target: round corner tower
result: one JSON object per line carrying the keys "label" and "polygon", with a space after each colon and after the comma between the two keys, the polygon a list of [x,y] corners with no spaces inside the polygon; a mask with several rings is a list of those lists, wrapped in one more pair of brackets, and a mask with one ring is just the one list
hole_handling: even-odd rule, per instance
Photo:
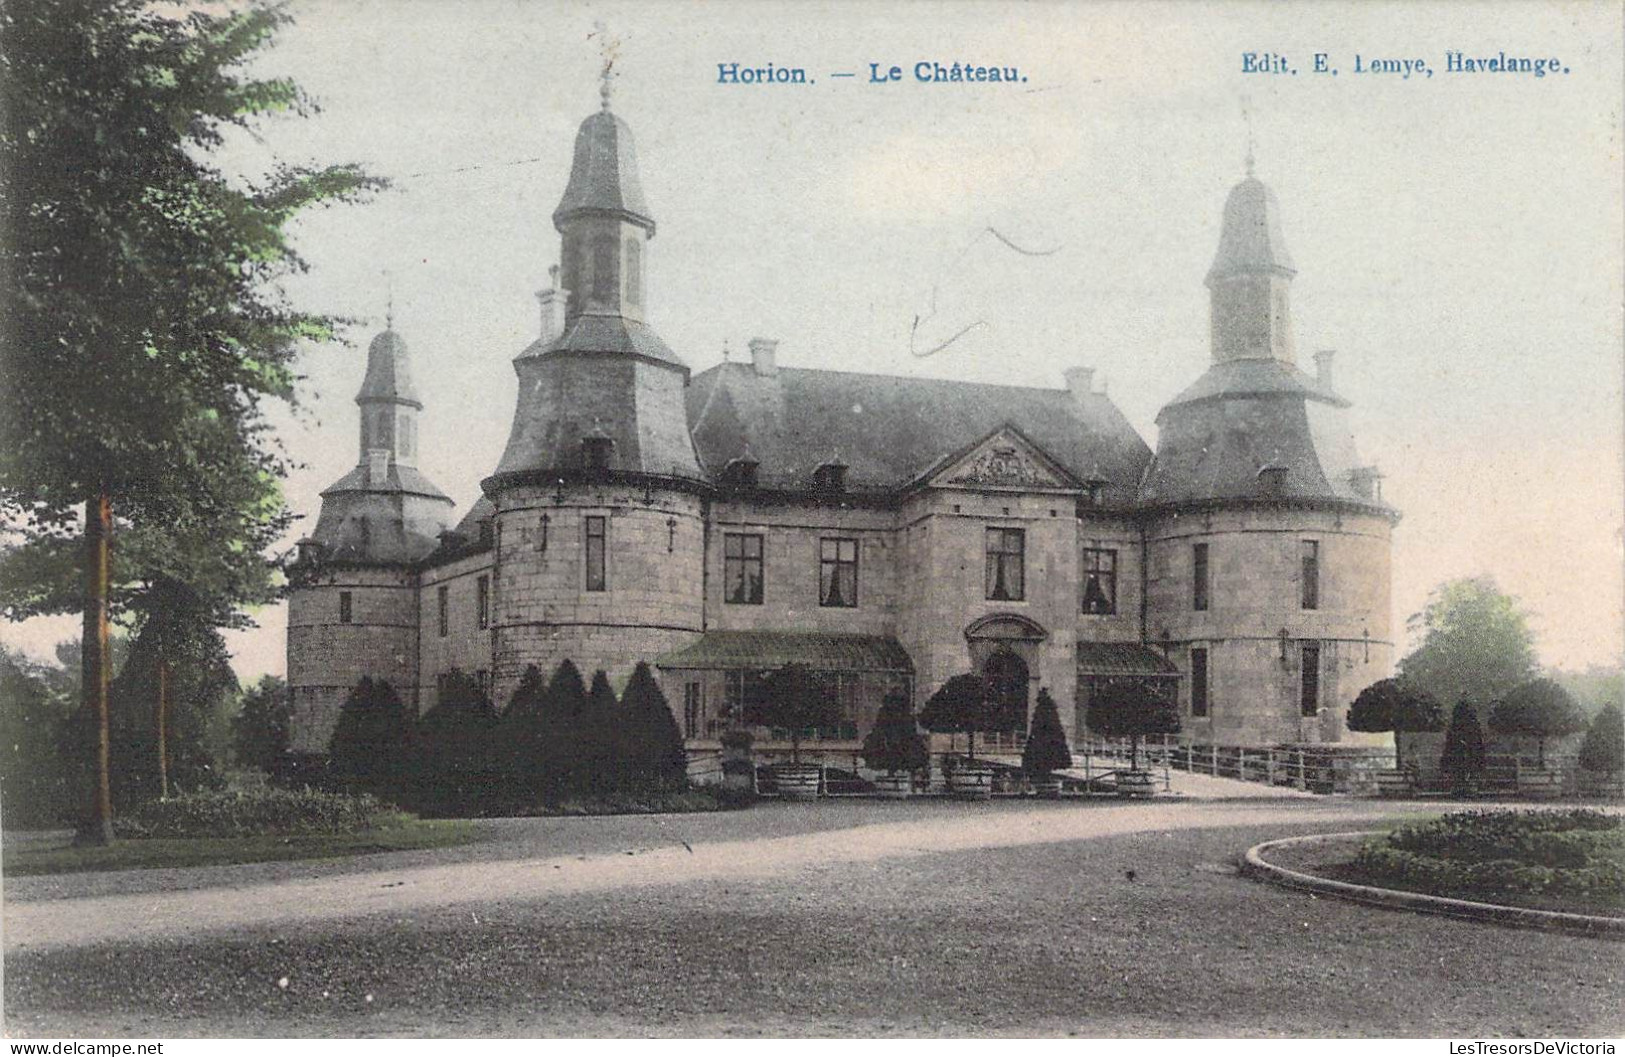
{"label": "round corner tower", "polygon": [[1140,488],[1147,532],[1147,638],[1163,647],[1180,669],[1184,732],[1201,742],[1228,745],[1362,741],[1373,737],[1346,730],[1346,709],[1361,689],[1392,672],[1393,653],[1390,605],[1391,532],[1399,514],[1381,500],[1379,473],[1360,460],[1348,420],[1349,402],[1334,389],[1331,351],[1316,353],[1314,376],[1296,367],[1289,294],[1295,271],[1283,237],[1279,205],[1272,190],[1252,175],[1250,158],[1247,177],[1232,189],[1226,202],[1219,250],[1205,281],[1211,296],[1212,365],[1202,377],[1158,412],[1158,448]]}
{"label": "round corner tower", "polygon": [[366,376],[355,399],[360,411],[360,457],[354,469],[322,492],[321,512],[310,538],[300,541],[298,560],[290,570],[287,651],[288,679],[292,709],[293,754],[324,755],[344,699],[363,676],[390,682],[410,710],[416,711],[418,621],[416,564],[434,550],[453,513],[453,502],[417,469],[417,418],[423,407],[410,378],[408,347],[391,324],[370,342]]}
{"label": "round corner tower", "polygon": [[[495,506],[493,690],[501,708],[531,663],[548,673],[567,657],[587,676],[600,667],[620,686],[637,663],[689,643],[702,631],[705,480],[690,437],[684,399],[689,369],[646,322],[649,242],[656,228],[641,189],[631,131],[609,108],[607,84],[604,103],[579,127],[568,185],[552,219],[561,237],[561,290],[543,291],[542,337],[514,359],[519,393],[509,440],[496,472],[481,485]],[[555,323],[552,305],[563,293],[563,326]]]}

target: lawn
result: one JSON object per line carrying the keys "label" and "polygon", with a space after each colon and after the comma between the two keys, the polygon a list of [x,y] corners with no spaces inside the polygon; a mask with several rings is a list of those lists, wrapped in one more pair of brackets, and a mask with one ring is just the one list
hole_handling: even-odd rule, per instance
{"label": "lawn", "polygon": [[[141,945],[122,943],[53,952],[9,952],[5,966],[7,1030],[15,1034],[171,1035],[919,1035],[1569,1037],[1618,1035],[1625,1025],[1617,1000],[1625,970],[1620,944],[1369,908],[1258,884],[1236,876],[1235,859],[1246,847],[1276,837],[1327,831],[1329,819],[1304,816],[1289,823],[1105,837],[1077,842],[849,862],[749,880],[640,886],[352,919]],[[798,815],[769,806],[731,819],[752,831]]]}
{"label": "lawn", "polygon": [[335,858],[375,853],[451,847],[478,839],[478,832],[471,823],[453,820],[413,820],[350,834],[263,835],[221,838],[156,838],[124,839],[107,846],[74,847],[68,835],[56,840],[7,840],[0,848],[0,872],[12,876],[145,869],[180,868],[244,863]]}

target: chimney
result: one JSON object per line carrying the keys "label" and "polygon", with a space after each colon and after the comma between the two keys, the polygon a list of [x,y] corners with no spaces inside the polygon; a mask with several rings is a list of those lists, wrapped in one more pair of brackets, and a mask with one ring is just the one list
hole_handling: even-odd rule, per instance
{"label": "chimney", "polygon": [[559,286],[559,267],[555,265],[549,268],[551,287],[537,292],[536,296],[540,306],[540,339],[545,343],[550,343],[560,335],[560,320],[562,316],[565,300],[565,293]]}
{"label": "chimney", "polygon": [[1063,375],[1067,387],[1074,397],[1079,399],[1093,392],[1093,380],[1095,369],[1091,367],[1074,367],[1064,370]]}
{"label": "chimney", "polygon": [[1330,389],[1334,388],[1333,375],[1333,368],[1335,356],[1335,350],[1317,350],[1313,357],[1315,363],[1317,381],[1323,388]]}
{"label": "chimney", "polygon": [[749,340],[748,346],[754,371],[760,376],[771,377],[776,375],[776,350],[779,342],[775,339],[756,337]]}
{"label": "chimney", "polygon": [[387,483],[388,471],[391,452],[387,449],[369,449],[367,453],[368,463],[368,484],[374,486],[380,486]]}

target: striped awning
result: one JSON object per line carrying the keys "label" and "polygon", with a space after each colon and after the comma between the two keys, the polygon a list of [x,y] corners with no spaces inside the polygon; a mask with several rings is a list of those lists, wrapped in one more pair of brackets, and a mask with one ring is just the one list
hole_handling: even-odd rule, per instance
{"label": "striped awning", "polygon": [[662,669],[771,669],[798,662],[814,670],[847,671],[913,672],[912,662],[895,637],[852,633],[774,631],[713,630],[706,633],[693,644],[658,657],[655,664]]}
{"label": "striped awning", "polygon": [[1140,643],[1118,643],[1078,642],[1077,647],[1077,668],[1079,676],[1178,677],[1178,669],[1159,651]]}

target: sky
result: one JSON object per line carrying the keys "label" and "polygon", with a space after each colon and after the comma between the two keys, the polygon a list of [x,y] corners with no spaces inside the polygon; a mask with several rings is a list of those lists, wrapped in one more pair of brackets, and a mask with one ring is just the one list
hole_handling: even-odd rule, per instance
{"label": "sky", "polygon": [[[311,269],[287,285],[299,307],[355,318],[345,344],[304,350],[303,409],[273,419],[298,469],[285,485],[292,509],[305,516],[286,544],[313,527],[321,491],[357,462],[355,404],[368,342],[391,304],[423,399],[419,466],[466,511],[503,450],[516,393],[511,361],[538,333],[536,299],[559,250],[550,216],[566,184],[576,126],[599,105],[599,72],[611,57],[613,106],[634,131],[645,193],[658,225],[646,266],[651,323],[697,373],[758,336],[777,338],[782,365],[1060,387],[1066,367],[1086,366],[1153,447],[1157,410],[1209,366],[1206,272],[1217,246],[1222,206],[1252,144],[1258,175],[1275,189],[1297,274],[1291,297],[1301,367],[1315,349],[1332,349],[1363,456],[1385,473],[1384,497],[1404,512],[1393,538],[1393,603],[1396,629],[1447,579],[1488,573],[1529,609],[1543,662],[1569,668],[1618,663],[1625,638],[1622,416],[1621,26],[1617,4],[874,3],[544,3],[515,0],[294,0],[295,23],[255,65],[259,73],[294,77],[321,105],[319,114],[266,121],[253,136],[233,136],[217,161],[229,173],[356,161],[394,184],[369,204],[318,211],[295,223],[295,240]],[[285,615],[274,606],[229,640],[241,677],[283,672]],[[1448,72],[1448,54],[1556,57],[1553,75]],[[918,83],[916,62],[1018,68],[1016,83]],[[803,85],[718,84],[718,63],[805,69]],[[0,628],[0,635],[36,653],[77,632],[71,617]],[[1423,59],[1433,75],[1372,72],[1372,59]],[[1243,72],[1246,52],[1279,56],[1298,73]],[[902,81],[871,84],[870,65],[902,68]],[[983,324],[935,355],[917,356],[971,323]]]}

